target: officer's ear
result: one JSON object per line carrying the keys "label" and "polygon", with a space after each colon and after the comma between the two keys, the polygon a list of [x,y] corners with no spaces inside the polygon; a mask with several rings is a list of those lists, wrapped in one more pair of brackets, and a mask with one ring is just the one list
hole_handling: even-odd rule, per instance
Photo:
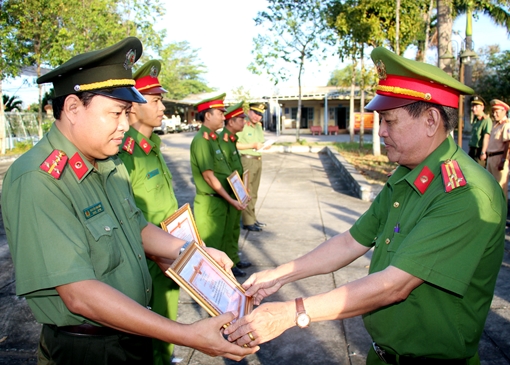
{"label": "officer's ear", "polygon": [[438,109],[434,107],[429,107],[424,113],[424,119],[426,124],[427,136],[430,137],[434,136],[442,127],[444,129],[443,121],[442,120],[441,115]]}
{"label": "officer's ear", "polygon": [[82,106],[82,102],[78,97],[77,95],[72,94],[67,96],[64,102],[63,109],[62,111],[67,118],[68,119],[74,124],[75,118],[77,114],[80,106]]}

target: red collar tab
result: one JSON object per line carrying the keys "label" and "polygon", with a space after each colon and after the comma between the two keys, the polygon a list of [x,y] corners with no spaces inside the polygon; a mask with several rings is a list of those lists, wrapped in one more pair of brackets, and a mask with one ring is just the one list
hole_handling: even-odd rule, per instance
{"label": "red collar tab", "polygon": [[130,154],[132,155],[133,153],[134,139],[131,137],[127,137],[127,138],[122,148],[122,149],[126,151]]}
{"label": "red collar tab", "polygon": [[445,192],[449,193],[456,188],[467,185],[467,182],[456,160],[446,160],[441,166],[441,172],[445,188]]}
{"label": "red collar tab", "polygon": [[207,101],[197,106],[197,111],[199,112],[212,108],[212,109],[216,109],[225,110],[224,100],[223,99],[219,99],[217,100],[213,100]]}
{"label": "red collar tab", "polygon": [[415,100],[418,101],[424,101],[454,108],[458,108],[459,102],[459,91],[445,85],[433,82],[429,80],[428,81],[396,75],[386,75],[386,79],[380,79],[377,88],[377,94],[392,97]]}
{"label": "red collar tab", "polygon": [[142,139],[139,144],[143,151],[147,154],[151,151],[152,147],[145,138],[142,138]]}
{"label": "red collar tab", "polygon": [[49,174],[56,179],[60,179],[62,173],[66,165],[68,158],[66,154],[63,151],[55,149],[40,166],[41,169]]}
{"label": "red collar tab", "polygon": [[230,138],[232,142],[236,142],[237,138],[235,135],[230,135]]}
{"label": "red collar tab", "polygon": [[426,166],[425,165],[418,175],[419,176],[415,179],[414,184],[421,194],[424,194],[425,192],[428,188],[435,176],[430,169]]}
{"label": "red collar tab", "polygon": [[70,159],[69,162],[71,168],[79,180],[81,180],[84,175],[88,172],[88,169],[86,164],[77,151]]}
{"label": "red collar tab", "polygon": [[214,140],[216,140],[218,136],[213,132],[210,132],[210,137]]}

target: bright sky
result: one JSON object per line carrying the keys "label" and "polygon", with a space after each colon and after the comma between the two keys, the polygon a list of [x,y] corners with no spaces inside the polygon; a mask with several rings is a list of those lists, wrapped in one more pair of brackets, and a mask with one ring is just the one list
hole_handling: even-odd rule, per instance
{"label": "bright sky", "polygon": [[[156,28],[167,28],[167,42],[188,41],[192,49],[197,49],[198,57],[208,70],[204,77],[210,86],[215,88],[220,92],[227,92],[241,86],[251,91],[251,95],[256,96],[264,90],[267,95],[273,87],[266,77],[253,75],[246,69],[252,59],[253,38],[264,29],[255,26],[254,19],[259,11],[264,10],[267,6],[266,0],[253,0],[240,2],[239,0],[217,0],[212,3],[208,0],[189,0],[187,1],[172,1],[165,18]],[[499,44],[502,50],[510,50],[510,42],[504,28],[494,25],[487,16],[480,15],[480,20],[473,20],[473,37],[475,50],[485,45]],[[38,90],[33,77],[23,77],[3,82],[3,92],[10,95],[17,94],[26,105],[38,101]],[[332,57],[318,66],[307,66],[302,83],[309,86],[325,86],[334,69],[343,67],[337,57]],[[460,16],[454,23],[454,29],[460,31],[463,37],[465,36],[465,16]],[[297,82],[294,78],[282,86],[297,86]],[[458,43],[462,40],[459,36],[453,36]]]}

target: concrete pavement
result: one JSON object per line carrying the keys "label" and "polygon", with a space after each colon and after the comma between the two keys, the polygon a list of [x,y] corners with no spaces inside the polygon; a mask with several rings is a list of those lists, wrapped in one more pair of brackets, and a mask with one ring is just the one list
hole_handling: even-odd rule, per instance
{"label": "concrete pavement", "polygon": [[[263,172],[257,207],[259,220],[268,224],[261,233],[242,231],[240,246],[243,257],[255,265],[246,271],[251,273],[272,267],[295,258],[309,251],[326,239],[349,228],[370,204],[354,197],[340,179],[338,170],[327,155],[320,153],[266,153],[263,159]],[[276,339],[262,346],[259,352],[246,358],[240,363],[249,365],[298,364],[363,364],[371,341],[363,326],[360,316],[348,320],[314,323],[307,329],[292,328]],[[0,364],[36,364],[35,355],[40,327],[33,319],[24,300],[15,296],[15,279],[2,225],[0,235]],[[500,271],[495,295],[480,346],[481,364],[490,365],[510,364],[510,245],[507,240],[504,261]],[[268,300],[290,300],[299,296],[307,296],[327,291],[367,274],[371,251],[366,255],[336,273],[309,278],[286,286]],[[189,163],[189,146],[193,133],[183,133],[164,136],[163,141],[167,147],[163,151],[174,178],[174,189],[180,205],[193,202],[194,190]],[[180,364],[206,364],[211,365],[236,363],[222,358],[212,358],[190,348],[176,347],[175,355]],[[190,323],[208,315],[182,290],[178,319],[182,323]],[[307,136],[301,136],[309,141],[347,141],[349,136]],[[280,136],[277,141],[294,141],[295,136]],[[268,134],[266,138],[277,139],[273,134]],[[0,170],[6,163],[0,163]]]}

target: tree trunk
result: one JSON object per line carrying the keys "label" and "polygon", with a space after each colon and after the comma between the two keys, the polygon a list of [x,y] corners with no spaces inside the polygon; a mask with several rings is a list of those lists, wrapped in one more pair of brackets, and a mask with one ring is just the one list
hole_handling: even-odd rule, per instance
{"label": "tree trunk", "polygon": [[3,156],[6,152],[6,135],[5,130],[6,124],[4,111],[3,98],[2,84],[2,80],[0,77],[0,151]]}
{"label": "tree trunk", "polygon": [[360,90],[361,94],[360,103],[360,147],[363,147],[364,133],[364,110],[365,100],[364,102],[365,97],[364,86],[365,88],[364,81],[365,74],[364,69],[364,44],[362,44],[361,47],[361,75]]}
{"label": "tree trunk", "polygon": [[437,16],[438,38],[438,67],[440,68],[452,76],[451,60],[445,59],[441,59],[440,57],[448,52],[452,54],[451,45],[451,38],[453,22],[452,13],[452,6],[453,0],[437,0]]}
{"label": "tree trunk", "polygon": [[354,133],[355,119],[354,115],[355,101],[355,84],[356,68],[357,62],[354,55],[353,55],[352,59],[352,63],[351,84],[350,97],[349,120],[349,125],[350,143],[354,142]]}
{"label": "tree trunk", "polygon": [[396,0],[396,26],[395,30],[396,34],[395,39],[395,53],[398,55],[400,55],[399,44],[399,38],[400,18],[400,0]]}
{"label": "tree trunk", "polygon": [[380,142],[380,138],[378,134],[379,132],[379,115],[380,114],[375,111],[373,113],[373,128],[372,132],[373,138],[373,155],[376,156],[380,156],[381,154]]}
{"label": "tree trunk", "polygon": [[296,121],[296,142],[300,142],[300,127],[301,115],[302,97],[302,93],[301,78],[303,66],[304,58],[302,57],[299,70],[298,77],[298,94],[299,92],[298,101],[298,105]]}

